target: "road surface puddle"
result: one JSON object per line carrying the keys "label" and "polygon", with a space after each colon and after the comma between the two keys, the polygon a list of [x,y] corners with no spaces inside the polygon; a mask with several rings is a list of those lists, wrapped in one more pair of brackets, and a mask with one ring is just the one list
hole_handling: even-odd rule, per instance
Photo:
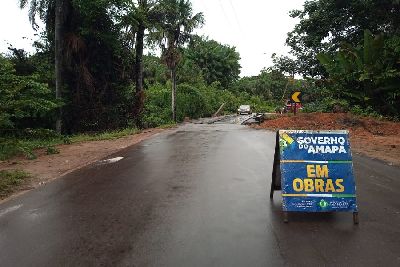
{"label": "road surface puddle", "polygon": [[113,158],[102,160],[97,163],[101,164],[109,164],[117,162],[123,159],[123,157],[116,157],[114,158]]}

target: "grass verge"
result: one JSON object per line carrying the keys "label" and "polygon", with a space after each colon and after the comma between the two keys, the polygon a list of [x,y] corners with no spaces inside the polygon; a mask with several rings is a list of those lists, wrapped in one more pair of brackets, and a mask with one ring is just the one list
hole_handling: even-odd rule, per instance
{"label": "grass verge", "polygon": [[54,133],[43,138],[37,136],[21,138],[0,138],[0,160],[6,160],[18,155],[23,155],[29,159],[35,159],[36,157],[34,150],[36,149],[45,148],[47,154],[57,154],[59,152],[55,146],[62,144],[67,144],[90,141],[111,140],[134,134],[140,133],[140,130],[133,128],[121,129],[123,130],[110,131],[93,134],[81,134],[70,136],[64,136]]}
{"label": "grass verge", "polygon": [[5,171],[7,170],[4,170],[0,171],[0,199],[2,199],[6,197],[12,193],[18,185],[20,185],[25,179],[29,177],[29,174],[25,172],[18,170],[11,170]]}
{"label": "grass verge", "polygon": [[167,129],[176,127],[178,125],[175,123],[171,123],[169,124],[164,124],[157,127],[158,128],[163,129]]}
{"label": "grass verge", "polygon": [[113,131],[109,131],[97,134],[92,135],[88,134],[80,134],[69,137],[71,142],[72,143],[90,141],[111,140],[117,139],[126,136],[135,134],[140,133],[140,130],[135,128],[128,128],[126,129]]}

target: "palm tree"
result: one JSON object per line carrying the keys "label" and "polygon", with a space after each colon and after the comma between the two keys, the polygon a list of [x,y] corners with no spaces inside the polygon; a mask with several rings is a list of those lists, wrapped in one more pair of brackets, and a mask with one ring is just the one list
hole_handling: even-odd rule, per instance
{"label": "palm tree", "polygon": [[133,117],[136,118],[136,124],[140,127],[142,123],[141,120],[141,114],[143,109],[144,101],[143,78],[143,59],[144,41],[146,28],[148,31],[154,23],[154,20],[156,16],[155,10],[156,2],[158,1],[152,0],[138,0],[136,8],[132,2],[131,4],[131,11],[127,14],[132,18],[128,21],[132,25],[128,25],[135,31],[135,59],[134,72],[136,92],[135,99]]}
{"label": "palm tree", "polygon": [[[50,20],[52,7],[54,7],[54,29],[55,51],[55,67],[56,95],[56,99],[60,100],[62,98],[61,94],[62,86],[62,72],[63,74],[62,65],[62,42],[63,38],[62,33],[62,28],[64,19],[64,15],[69,4],[70,0],[19,0],[19,4],[21,9],[25,8],[29,3],[29,18],[33,28],[36,30],[38,26],[35,19],[37,14],[43,20],[49,22]],[[62,129],[61,124],[62,112],[61,107],[56,122],[56,131],[60,134]],[[47,25],[48,29],[52,26]]]}
{"label": "palm tree", "polygon": [[195,28],[203,25],[204,21],[203,14],[199,13],[193,15],[192,5],[189,0],[161,0],[158,8],[161,15],[161,19],[158,24],[157,31],[155,34],[155,38],[160,44],[162,51],[162,58],[170,71],[172,86],[172,119],[176,122],[176,69],[181,57],[179,49],[186,43],[189,41],[191,34]]}
{"label": "palm tree", "polygon": [[143,76],[143,55],[145,35],[145,30],[152,31],[157,19],[156,5],[158,1],[156,0],[138,0],[136,1],[126,1],[125,6],[127,13],[121,17],[121,24],[125,29],[125,37],[128,46],[135,55],[134,67],[133,71],[135,82],[135,95],[133,109],[133,117],[136,121],[136,125],[140,128],[142,123],[141,118],[141,114],[143,109],[144,103]]}

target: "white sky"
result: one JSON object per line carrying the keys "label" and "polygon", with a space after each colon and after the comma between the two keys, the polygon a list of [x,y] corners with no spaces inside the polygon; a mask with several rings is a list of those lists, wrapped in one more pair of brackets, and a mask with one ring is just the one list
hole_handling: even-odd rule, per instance
{"label": "white sky", "polygon": [[[240,54],[242,70],[241,76],[249,76],[259,74],[260,70],[271,65],[271,53],[285,54],[289,51],[288,47],[284,46],[287,32],[292,30],[297,21],[288,16],[288,12],[293,9],[301,9],[305,0],[282,0],[278,1],[258,0],[192,0],[194,12],[203,12],[206,21],[202,29],[195,31],[199,34],[205,35],[221,43],[235,46]],[[31,45],[34,39],[34,32],[31,27],[28,19],[27,10],[19,10],[17,0],[1,0],[0,7],[0,52],[7,52],[7,44],[10,43],[17,48],[23,48],[29,51],[33,51]]]}
{"label": "white sky", "polygon": [[[36,40],[35,33],[32,28],[28,18],[28,10],[19,10],[18,0],[1,0],[0,7],[0,53],[5,53],[9,51],[7,51],[8,43],[10,43],[16,48],[23,48],[28,51],[33,52],[32,45],[33,41]],[[27,39],[22,38],[26,37]]]}

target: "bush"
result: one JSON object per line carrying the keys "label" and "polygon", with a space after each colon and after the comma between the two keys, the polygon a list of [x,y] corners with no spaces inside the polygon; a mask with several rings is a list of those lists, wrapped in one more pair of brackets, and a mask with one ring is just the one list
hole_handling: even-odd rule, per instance
{"label": "bush", "polygon": [[383,118],[383,116],[381,115],[376,111],[371,108],[372,107],[362,108],[362,107],[358,105],[354,105],[350,110],[350,112],[356,115],[364,116],[368,116],[378,118]]}
{"label": "bush", "polygon": [[50,112],[61,105],[57,102],[46,84],[39,82],[39,77],[36,75],[18,76],[14,67],[10,60],[0,55],[0,128],[6,128],[10,129],[15,128],[24,122],[43,117],[48,116]]}
{"label": "bush", "polygon": [[207,103],[207,95],[198,90],[194,87],[187,84],[183,84],[178,86],[177,91],[177,120],[182,122],[185,117],[189,117],[193,119],[197,119],[197,118],[211,115],[209,108],[210,107]]}
{"label": "bush", "polygon": [[145,128],[157,127],[157,126],[165,124],[172,123],[171,116],[171,93],[170,89],[165,86],[158,84],[154,84],[148,88],[145,93],[145,101],[143,115],[143,124]]}
{"label": "bush", "polygon": [[349,104],[347,100],[341,99],[335,99],[328,97],[327,97],[320,100],[316,100],[313,102],[304,104],[303,112],[337,112],[335,113],[341,112],[345,112],[349,111]]}
{"label": "bush", "polygon": [[48,146],[46,150],[47,155],[58,154],[61,152],[54,146]]}
{"label": "bush", "polygon": [[[252,96],[244,92],[237,94],[221,88],[219,83],[214,83],[208,86],[204,84],[191,85],[183,83],[177,86],[177,118],[178,122],[183,121],[184,117],[189,117],[195,119],[202,117],[210,117],[218,110],[221,104],[225,103],[222,113],[227,114],[236,113],[238,106],[244,104],[250,104],[254,112],[270,112],[274,110],[273,102],[269,103],[264,101],[258,96]],[[143,118],[143,123],[145,127],[156,127],[164,124],[168,124],[172,123],[171,119],[172,115],[171,110],[171,88],[169,82],[165,85],[155,84],[150,87],[146,92],[146,97]]]}

